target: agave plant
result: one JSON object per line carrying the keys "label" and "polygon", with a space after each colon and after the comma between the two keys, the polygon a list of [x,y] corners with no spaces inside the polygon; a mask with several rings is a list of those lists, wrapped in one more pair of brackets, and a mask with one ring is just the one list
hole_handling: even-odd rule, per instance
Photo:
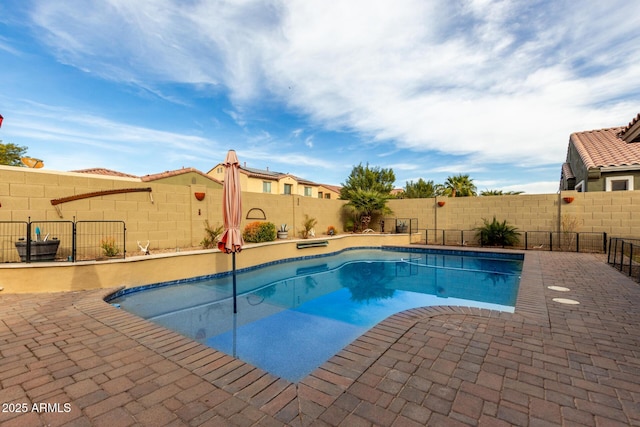
{"label": "agave plant", "polygon": [[519,238],[517,228],[507,224],[506,220],[501,222],[497,221],[495,215],[490,223],[487,219],[483,219],[484,226],[474,228],[477,232],[476,237],[479,239],[482,246],[512,246],[515,244],[519,243]]}

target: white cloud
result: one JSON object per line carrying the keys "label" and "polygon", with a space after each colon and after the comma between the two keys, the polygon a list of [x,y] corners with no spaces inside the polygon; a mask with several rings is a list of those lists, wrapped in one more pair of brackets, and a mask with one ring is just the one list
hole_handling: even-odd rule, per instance
{"label": "white cloud", "polygon": [[[477,0],[462,2],[432,2],[405,0],[391,4],[382,0],[359,0],[329,3],[319,0],[266,2],[257,0],[188,2],[160,0],[84,2],[38,2],[32,18],[46,33],[45,40],[62,61],[109,79],[152,85],[168,81],[193,84],[228,92],[235,107],[227,113],[243,128],[247,123],[241,112],[267,95],[286,104],[293,111],[307,116],[315,124],[329,129],[354,131],[372,143],[391,140],[398,150],[431,151],[470,156],[474,164],[513,161],[529,165],[563,161],[570,132],[624,124],[637,113],[636,75],[640,75],[640,47],[637,27],[629,17],[640,13],[640,2],[590,1],[578,8],[571,2],[546,2]],[[135,138],[136,129],[128,129],[121,137]],[[630,94],[636,94],[636,103],[624,99]]]}

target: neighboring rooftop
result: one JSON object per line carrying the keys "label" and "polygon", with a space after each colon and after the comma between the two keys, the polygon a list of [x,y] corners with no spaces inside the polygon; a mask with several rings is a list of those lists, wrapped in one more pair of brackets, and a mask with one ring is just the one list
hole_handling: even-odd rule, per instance
{"label": "neighboring rooftop", "polygon": [[222,184],[221,182],[197,169],[191,167],[187,168],[183,168],[180,169],[142,176],[140,179],[144,182],[148,182],[177,176],[189,173],[195,173],[203,177],[216,182]]}
{"label": "neighboring rooftop", "polygon": [[113,176],[131,178],[140,178],[137,176],[117,171],[104,168],[87,168],[89,169],[73,170],[69,172],[80,173],[97,175],[108,176]]}
{"label": "neighboring rooftop", "polygon": [[635,140],[628,142],[622,139],[621,135],[629,136],[636,131],[640,132],[640,126],[637,116],[627,127],[620,127],[588,131],[573,133],[570,138],[583,161],[586,168],[640,165],[640,144],[634,142]]}

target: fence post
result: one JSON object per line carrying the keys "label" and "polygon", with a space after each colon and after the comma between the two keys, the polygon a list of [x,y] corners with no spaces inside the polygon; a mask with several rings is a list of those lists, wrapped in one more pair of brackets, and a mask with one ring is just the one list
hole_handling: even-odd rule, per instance
{"label": "fence post", "polygon": [[629,268],[629,275],[631,278],[632,274],[633,258],[633,251],[634,245],[632,244],[630,244],[630,252],[629,257],[630,261]]}
{"label": "fence post", "polygon": [[123,259],[126,259],[126,224],[123,220],[122,224],[123,226],[123,247],[124,245],[123,252]]}
{"label": "fence post", "polygon": [[72,223],[72,243],[71,260],[72,262],[76,262],[77,249],[77,230],[76,226],[75,217]]}
{"label": "fence post", "polygon": [[526,231],[524,232],[525,242],[525,250],[528,250],[528,232]]}
{"label": "fence post", "polygon": [[31,224],[30,218],[29,216],[27,224],[26,245],[26,256],[25,260],[27,264],[31,262]]}
{"label": "fence post", "polygon": [[579,241],[580,233],[576,233],[576,252],[580,253],[580,248]]}
{"label": "fence post", "polygon": [[624,250],[625,242],[626,241],[622,240],[621,255],[621,259],[620,266],[619,270],[622,271],[623,267],[624,257]]}
{"label": "fence post", "polygon": [[550,232],[549,235],[550,251],[553,251],[553,232]]}
{"label": "fence post", "polygon": [[[603,253],[607,253],[607,234],[605,231],[603,234]],[[610,244],[609,246],[609,254],[610,252]]]}

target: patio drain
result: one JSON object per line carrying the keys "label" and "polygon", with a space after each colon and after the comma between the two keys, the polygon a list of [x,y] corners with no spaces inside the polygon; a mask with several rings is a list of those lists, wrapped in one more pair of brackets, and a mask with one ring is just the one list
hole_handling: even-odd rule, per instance
{"label": "patio drain", "polygon": [[561,292],[566,292],[570,291],[570,289],[566,287],[556,286],[548,286],[548,289]]}
{"label": "patio drain", "polygon": [[570,299],[562,298],[554,298],[552,299],[555,303],[556,302],[563,304],[575,305],[580,304],[578,301]]}

